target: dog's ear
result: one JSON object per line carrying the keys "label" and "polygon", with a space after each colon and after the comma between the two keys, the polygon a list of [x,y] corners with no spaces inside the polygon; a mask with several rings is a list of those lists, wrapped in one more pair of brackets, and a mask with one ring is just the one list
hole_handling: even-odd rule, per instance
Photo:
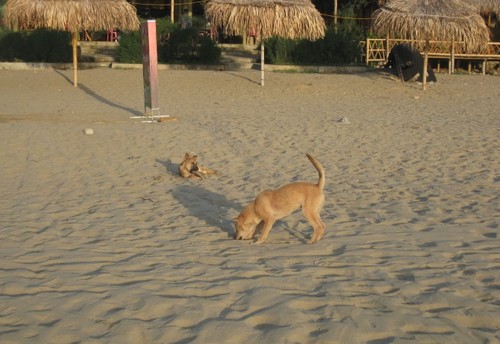
{"label": "dog's ear", "polygon": [[184,158],[185,160],[189,158],[190,156],[190,154],[186,152],[184,156]]}

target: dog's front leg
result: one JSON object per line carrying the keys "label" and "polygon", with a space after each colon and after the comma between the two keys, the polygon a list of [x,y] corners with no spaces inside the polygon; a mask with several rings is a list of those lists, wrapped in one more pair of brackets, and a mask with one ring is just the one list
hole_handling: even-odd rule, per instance
{"label": "dog's front leg", "polygon": [[274,219],[267,219],[262,221],[264,221],[264,226],[262,230],[261,234],[259,238],[255,243],[256,244],[260,244],[264,243],[275,221]]}
{"label": "dog's front leg", "polygon": [[193,174],[189,177],[192,177],[198,179],[203,180],[204,178],[201,174],[196,171],[192,171],[191,173]]}

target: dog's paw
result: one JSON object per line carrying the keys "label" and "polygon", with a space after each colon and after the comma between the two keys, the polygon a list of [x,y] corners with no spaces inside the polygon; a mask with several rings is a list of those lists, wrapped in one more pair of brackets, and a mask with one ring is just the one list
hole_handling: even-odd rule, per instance
{"label": "dog's paw", "polygon": [[259,239],[259,240],[256,241],[251,243],[252,244],[257,244],[255,245],[262,244],[264,243],[264,241]]}

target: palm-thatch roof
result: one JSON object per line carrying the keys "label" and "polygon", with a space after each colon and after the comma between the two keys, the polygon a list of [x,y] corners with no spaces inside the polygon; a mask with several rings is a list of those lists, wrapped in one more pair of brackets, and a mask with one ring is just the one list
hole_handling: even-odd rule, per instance
{"label": "palm-thatch roof", "polygon": [[78,32],[85,30],[92,31],[105,30],[118,28],[124,30],[135,30],[139,28],[139,22],[135,8],[124,0],[7,0],[4,10],[3,17],[4,25],[16,30],[26,30],[42,28],[46,28],[72,32],[73,67],[74,73],[74,86],[77,87],[77,48]]}
{"label": "palm-thatch roof", "polygon": [[412,40],[421,48],[426,40],[452,40],[464,42],[466,51],[482,51],[489,39],[489,31],[476,9],[461,0],[391,0],[373,13],[374,20],[373,25],[375,31],[382,34],[387,34],[392,37]]}
{"label": "palm-thatch roof", "polygon": [[85,30],[91,31],[106,30],[112,28],[118,28],[124,30],[137,30],[139,26],[139,21],[136,14],[136,9],[124,0],[7,0],[6,4],[4,8],[3,19],[4,25],[16,30],[46,28],[74,32]]}
{"label": "palm-thatch roof", "polygon": [[477,8],[478,11],[482,14],[486,14],[493,13],[500,14],[500,0],[466,0],[469,4]]}
{"label": "palm-thatch roof", "polygon": [[315,40],[323,37],[325,33],[325,23],[319,12],[309,0],[209,0],[206,5],[205,13],[208,19],[212,24],[223,28],[224,33],[231,35],[241,35],[251,30],[257,30],[263,39],[273,36],[278,36],[293,39],[302,38],[311,40]]}

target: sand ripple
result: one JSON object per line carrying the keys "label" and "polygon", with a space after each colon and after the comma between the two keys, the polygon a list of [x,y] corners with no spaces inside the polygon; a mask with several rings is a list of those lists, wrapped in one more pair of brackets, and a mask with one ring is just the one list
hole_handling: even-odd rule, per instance
{"label": "sand ripple", "polygon": [[[422,343],[495,343],[500,341],[499,158],[498,77],[445,76],[424,95],[417,86],[400,84],[375,73],[357,75],[269,74],[265,89],[253,83],[256,73],[161,72],[162,107],[179,120],[155,125],[140,124],[127,117],[141,110],[141,74],[136,71],[91,70],[80,73],[84,88],[74,89],[60,72],[0,71],[0,134],[3,140],[0,156],[3,174],[0,184],[0,342],[5,343],[80,343],[97,342],[150,343]],[[299,213],[277,222],[266,244],[258,246],[232,240],[232,218],[261,190],[297,180],[316,180],[317,175],[303,153],[312,152],[327,168],[326,202],[322,216],[328,228],[325,238],[316,245],[306,245],[312,230]],[[219,175],[200,182],[182,180],[175,173],[185,151],[197,152],[202,163],[219,171]],[[93,136],[81,134],[85,127],[93,127]],[[337,122],[345,115],[351,124]]]}

